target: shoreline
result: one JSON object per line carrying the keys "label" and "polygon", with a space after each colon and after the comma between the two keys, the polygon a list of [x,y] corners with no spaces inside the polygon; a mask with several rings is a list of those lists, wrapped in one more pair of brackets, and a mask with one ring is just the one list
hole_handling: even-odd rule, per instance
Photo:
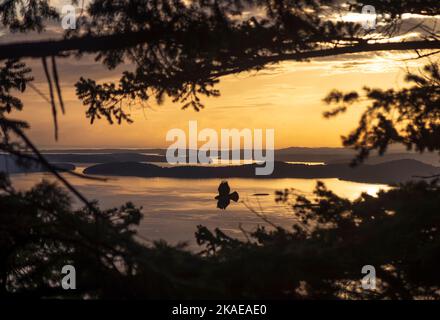
{"label": "shoreline", "polygon": [[190,179],[213,178],[221,179],[236,178],[265,179],[301,178],[308,179],[317,179],[336,178],[341,180],[366,183],[389,184],[394,184],[414,180],[421,180],[416,176],[427,176],[440,173],[440,168],[425,164],[415,160],[404,159],[373,165],[363,165],[353,168],[346,164],[332,164],[315,166],[302,164],[291,164],[283,162],[274,162],[274,172],[269,175],[255,175],[255,168],[259,166],[256,164],[251,164],[224,166],[185,166],[163,167],[148,163],[132,162],[120,162],[96,164],[86,168],[83,173],[89,175],[122,176],[145,177],[143,178],[156,177],[179,178]]}

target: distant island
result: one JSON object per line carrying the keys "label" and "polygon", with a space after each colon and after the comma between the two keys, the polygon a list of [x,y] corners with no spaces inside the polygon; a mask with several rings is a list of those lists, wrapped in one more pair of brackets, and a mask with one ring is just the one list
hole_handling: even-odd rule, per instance
{"label": "distant island", "polygon": [[[3,172],[10,174],[22,173],[45,172],[50,171],[42,165],[34,162],[28,161],[24,161],[10,155],[0,154],[0,173]],[[50,163],[59,171],[71,171],[75,170],[76,166],[74,164],[70,163],[54,162]]]}
{"label": "distant island", "polygon": [[[438,155],[434,153],[428,153],[420,154],[399,149],[392,150],[384,156],[371,156],[365,164],[352,169],[348,164],[354,156],[354,150],[342,148],[309,148],[293,147],[275,150],[275,168],[273,174],[268,176],[255,176],[255,164],[228,166],[198,166],[189,164],[184,166],[163,166],[166,162],[165,149],[81,149],[59,150],[44,150],[44,155],[48,161],[61,170],[75,170],[77,165],[88,167],[83,173],[95,175],[150,177],[195,178],[229,178],[233,177],[250,178],[300,178],[313,179],[336,178],[343,180],[370,183],[383,183],[390,184],[403,182],[416,179],[421,176],[428,176],[440,174]],[[44,172],[48,170],[40,165],[33,164],[25,166],[17,162],[15,157],[5,154],[0,154],[0,172],[15,173]],[[290,163],[288,162],[318,162],[326,165],[312,165]]]}
{"label": "distant island", "polygon": [[[131,162],[153,162],[160,163],[167,162],[165,157],[166,149],[73,149],[43,150],[43,153],[49,161],[56,162],[83,163],[104,163],[124,161]],[[353,159],[356,154],[354,150],[345,148],[317,148],[292,147],[288,148],[280,149],[275,150],[275,160],[283,162],[323,162],[327,164],[335,164],[348,163]],[[381,156],[373,154],[366,160],[366,164],[375,164],[397,160],[407,159],[411,159],[426,163],[435,166],[440,166],[438,154],[426,152],[421,154],[416,152],[409,152],[401,148],[391,148],[385,155]],[[241,157],[245,151],[241,149]]]}
{"label": "distant island", "polygon": [[440,174],[440,168],[411,159],[404,159],[372,165],[363,165],[353,168],[346,164],[334,164],[313,166],[302,164],[291,164],[283,162],[275,162],[275,168],[273,174],[268,176],[255,176],[255,168],[258,164],[227,166],[185,166],[163,167],[154,164],[135,162],[118,162],[98,164],[89,167],[84,170],[84,174],[95,175],[120,176],[151,177],[190,178],[200,179],[203,178],[231,178],[235,177],[244,178],[257,178],[261,179],[274,178],[300,178],[313,179],[336,178],[349,181],[372,183],[376,183],[393,184],[418,179],[423,176],[428,176]]}

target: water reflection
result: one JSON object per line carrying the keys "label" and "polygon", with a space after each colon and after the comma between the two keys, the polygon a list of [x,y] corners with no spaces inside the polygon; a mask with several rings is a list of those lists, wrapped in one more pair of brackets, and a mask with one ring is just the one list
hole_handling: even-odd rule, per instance
{"label": "water reflection", "polygon": [[[234,178],[228,179],[230,186],[240,194],[240,202],[230,207],[225,211],[217,209],[214,198],[218,191],[219,179],[185,179],[163,178],[111,177],[106,181],[97,181],[78,178],[69,176],[69,181],[90,199],[97,199],[103,208],[118,206],[125,202],[130,201],[143,208],[144,217],[139,228],[139,232],[144,238],[153,239],[164,239],[173,243],[185,240],[194,245],[194,234],[197,225],[202,224],[209,227],[219,227],[232,235],[241,236],[240,223],[245,230],[250,230],[265,223],[247,208],[246,204],[258,209],[274,223],[286,227],[292,225],[294,221],[290,209],[283,205],[274,202],[274,192],[281,189],[294,188],[307,194],[313,190],[316,184],[316,180],[310,179],[252,179]],[[338,195],[353,199],[357,197],[364,191],[374,196],[379,190],[389,188],[384,185],[349,182],[336,179],[320,179],[332,190]],[[53,177],[49,174],[39,173],[11,175],[11,179],[15,187],[19,189],[28,189],[43,179],[54,181]]]}

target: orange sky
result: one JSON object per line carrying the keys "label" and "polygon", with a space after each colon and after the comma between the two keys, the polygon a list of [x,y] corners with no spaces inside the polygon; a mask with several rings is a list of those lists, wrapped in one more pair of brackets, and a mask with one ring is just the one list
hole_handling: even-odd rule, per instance
{"label": "orange sky", "polygon": [[[275,147],[280,148],[293,146],[316,147],[335,147],[342,146],[340,136],[347,133],[355,127],[363,106],[354,106],[345,114],[329,120],[322,118],[322,112],[331,108],[323,104],[322,100],[333,88],[345,91],[358,90],[365,86],[384,88],[398,88],[405,85],[403,79],[406,68],[417,68],[426,63],[422,60],[401,61],[405,58],[414,57],[414,53],[399,54],[383,52],[379,54],[369,54],[347,55],[300,63],[286,62],[258,73],[244,74],[225,77],[217,87],[221,92],[221,97],[204,99],[206,108],[198,113],[192,110],[181,110],[178,104],[173,104],[169,99],[160,107],[151,102],[151,109],[134,108],[131,112],[135,124],[110,125],[104,120],[97,121],[92,126],[85,116],[86,107],[76,98],[74,84],[81,76],[91,78],[99,82],[117,80],[123,69],[109,71],[89,57],[79,60],[71,59],[59,60],[58,64],[67,113],[59,117],[60,130],[59,141],[54,140],[52,115],[49,104],[33,91],[29,90],[21,97],[25,103],[24,111],[15,113],[11,116],[28,121],[31,125],[30,136],[39,147],[48,148],[89,148],[122,147],[126,148],[159,147],[167,147],[166,134],[169,129],[176,128],[187,130],[189,120],[198,120],[199,130],[209,127],[217,130],[220,134],[220,129],[247,128],[275,129]],[[48,97],[48,88],[42,73],[40,60],[33,60],[28,62],[34,70],[35,84]],[[5,35],[0,32],[0,41],[13,41],[35,40],[46,35],[30,34],[15,34]],[[49,36],[61,36],[59,25],[48,25]],[[60,6],[65,0],[51,0],[52,4]],[[356,20],[356,16],[348,15],[344,17]],[[403,37],[412,37],[411,32]],[[401,40],[399,36],[395,40]]]}
{"label": "orange sky", "polygon": [[[402,56],[383,54],[379,56],[360,56],[340,57],[335,60],[324,60],[307,63],[285,63],[256,74],[241,74],[223,78],[218,87],[221,92],[221,97],[205,99],[206,108],[198,113],[192,110],[182,110],[168,99],[162,107],[152,104],[150,109],[135,108],[131,111],[135,124],[109,125],[102,119],[91,126],[85,115],[86,108],[77,100],[73,84],[81,76],[88,76],[100,81],[106,81],[118,78],[118,73],[108,72],[100,66],[88,61],[65,60],[59,62],[60,74],[67,111],[66,115],[60,115],[60,137],[58,142],[54,141],[51,113],[48,103],[31,90],[23,98],[25,106],[23,113],[15,115],[31,123],[30,137],[41,147],[59,148],[74,147],[125,147],[129,148],[146,147],[166,147],[170,144],[165,141],[166,132],[173,127],[187,130],[189,120],[198,120],[199,130],[208,127],[220,131],[221,128],[250,128],[275,129],[275,147],[303,146],[310,147],[326,146],[328,147],[341,146],[340,136],[349,132],[356,124],[362,110],[361,106],[353,107],[348,113],[333,119],[327,120],[322,117],[322,112],[330,108],[322,103],[322,99],[331,89],[351,90],[369,86],[385,88],[392,87],[402,87],[405,67],[414,66],[423,62],[401,62]],[[41,75],[41,68],[37,62],[33,62],[36,78],[36,84],[39,89],[47,94],[47,85]]]}

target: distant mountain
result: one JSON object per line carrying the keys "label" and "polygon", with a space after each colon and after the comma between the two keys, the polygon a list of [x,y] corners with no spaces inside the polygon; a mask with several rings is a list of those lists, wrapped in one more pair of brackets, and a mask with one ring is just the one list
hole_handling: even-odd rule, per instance
{"label": "distant mountain", "polygon": [[[24,163],[18,161],[13,157],[6,155],[0,155],[0,172],[5,172],[9,174],[21,173],[42,172],[47,172],[47,169],[41,165],[31,162]],[[61,171],[70,171],[75,170],[75,165],[68,163],[51,163]]]}
{"label": "distant mountain", "polygon": [[315,148],[305,147],[288,147],[290,148],[277,149],[276,152],[279,155],[317,155],[315,154],[322,155],[334,155],[338,154],[341,155],[354,155],[355,153],[353,150],[345,148],[320,147]]}
{"label": "distant mountain", "polygon": [[100,153],[96,154],[78,153],[55,153],[43,154],[47,159],[52,162],[62,162],[85,163],[98,163],[121,162],[133,161],[140,162],[166,162],[166,157],[161,155],[156,155],[136,153],[126,152],[121,152],[117,153],[112,153],[108,154]]}
{"label": "distant mountain", "polygon": [[156,148],[157,149],[139,148],[134,149],[118,148],[95,148],[77,149],[71,148],[73,149],[45,149],[39,150],[45,154],[80,154],[105,154],[126,153],[130,153],[151,154],[156,155],[165,154],[166,149]]}
{"label": "distant mountain", "polygon": [[416,179],[422,177],[440,174],[440,168],[433,166],[411,159],[405,159],[401,160],[398,160],[381,163],[374,165],[362,165],[357,169],[349,171],[342,175],[340,179],[355,181],[377,183],[375,182],[386,183],[398,183]]}
{"label": "distant mountain", "polygon": [[132,162],[121,162],[100,164],[92,166],[84,170],[84,174],[101,175],[151,177],[194,178],[229,178],[233,177],[250,178],[312,178],[316,179],[329,178],[336,178],[351,181],[374,183],[388,183],[386,184],[398,183],[418,179],[417,176],[427,176],[436,174],[440,174],[440,167],[435,167],[415,160],[405,159],[373,165],[363,165],[353,168],[345,164],[336,164],[317,166],[311,166],[300,164],[291,164],[280,162],[276,162],[273,174],[269,176],[255,176],[255,170],[256,164],[233,166],[188,166],[162,167],[151,164]]}
{"label": "distant mountain", "polygon": [[[50,161],[62,162],[85,163],[94,163],[125,162],[166,162],[166,149],[74,149],[70,150],[46,150],[43,152]],[[275,160],[283,162],[323,162],[327,164],[343,164],[348,163],[354,158],[355,153],[352,149],[342,148],[317,148],[295,147],[286,148],[275,150]],[[385,155],[381,156],[373,154],[366,160],[366,164],[375,164],[397,160],[408,159],[412,159],[436,166],[440,165],[440,158],[438,153],[425,153],[421,154],[414,152],[409,152],[397,147],[393,147]],[[243,158],[244,154],[242,149],[239,157]]]}
{"label": "distant mountain", "polygon": [[[354,150],[345,148],[315,148],[289,147],[291,148],[280,149],[275,151],[275,157],[276,161],[282,161],[291,162],[295,161],[310,162],[324,162],[327,164],[346,163],[350,163],[357,153]],[[372,153],[369,158],[365,160],[365,164],[375,164],[393,161],[396,160],[411,159],[415,160],[436,166],[440,166],[440,157],[438,153],[427,152],[422,154],[415,152],[409,152],[400,147],[390,148],[387,153],[381,156]]]}

